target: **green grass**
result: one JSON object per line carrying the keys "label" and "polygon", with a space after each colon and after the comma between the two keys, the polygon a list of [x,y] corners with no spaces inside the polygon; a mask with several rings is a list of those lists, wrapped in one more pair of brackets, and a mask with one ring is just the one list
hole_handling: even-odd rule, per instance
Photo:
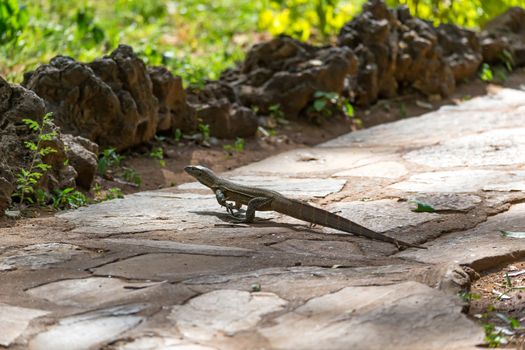
{"label": "green grass", "polygon": [[[342,25],[358,12],[365,0],[152,0],[107,0],[0,0],[0,75],[13,82],[20,82],[24,72],[34,69],[59,54],[67,55],[84,62],[89,61],[108,53],[120,43],[131,45],[148,64],[167,66],[174,74],[181,75],[185,84],[201,85],[204,79],[217,79],[222,71],[243,59],[246,51],[252,44],[269,37],[283,32],[304,40],[309,39],[317,42],[330,41]],[[413,13],[436,22],[454,22],[475,28],[512,5],[525,5],[525,0],[457,0],[452,10],[433,0],[387,0],[389,4],[407,3]]]}

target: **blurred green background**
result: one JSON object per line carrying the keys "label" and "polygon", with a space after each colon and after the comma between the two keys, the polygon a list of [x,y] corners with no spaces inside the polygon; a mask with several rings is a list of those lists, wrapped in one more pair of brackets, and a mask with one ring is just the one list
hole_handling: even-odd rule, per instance
{"label": "blurred green background", "polygon": [[[40,63],[46,63],[57,54],[67,55],[81,61],[89,61],[108,53],[120,43],[130,44],[147,63],[156,65],[163,64],[175,74],[182,76],[185,84],[200,85],[206,79],[217,79],[221,71],[243,59],[245,51],[253,44],[277,34],[284,33],[315,43],[331,43],[342,25],[360,12],[364,0],[187,0],[172,1],[150,0],[82,0],[0,0],[0,75],[13,82],[20,82],[24,72],[33,69]],[[430,20],[436,24],[448,22],[475,29],[482,27],[485,22],[503,12],[510,6],[525,6],[525,0],[386,0],[389,5],[407,4],[414,15]]]}

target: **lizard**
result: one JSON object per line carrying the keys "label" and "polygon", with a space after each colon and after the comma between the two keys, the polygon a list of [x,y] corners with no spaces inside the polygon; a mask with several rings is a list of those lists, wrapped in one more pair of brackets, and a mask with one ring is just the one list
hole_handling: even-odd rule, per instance
{"label": "lizard", "polygon": [[[183,169],[202,184],[214,191],[217,200],[220,205],[225,207],[229,214],[240,222],[250,223],[254,221],[256,211],[268,211],[272,210],[285,215],[301,220],[331,228],[367,238],[394,244],[399,248],[400,246],[427,249],[427,248],[399,240],[371,230],[334,213],[313,206],[305,202],[289,198],[273,190],[241,185],[220,177],[206,167],[198,165],[189,165]],[[247,206],[244,218],[239,218],[232,209],[240,210],[243,204]]]}

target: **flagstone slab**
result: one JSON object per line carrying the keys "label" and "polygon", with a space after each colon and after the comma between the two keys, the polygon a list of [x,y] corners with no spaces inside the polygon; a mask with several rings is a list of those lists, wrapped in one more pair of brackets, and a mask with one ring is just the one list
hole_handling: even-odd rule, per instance
{"label": "flagstone slab", "polygon": [[463,170],[443,171],[421,173],[413,175],[407,180],[390,185],[388,187],[409,192],[431,192],[440,193],[453,192],[462,193],[475,192],[486,189],[491,190],[499,187],[500,190],[505,189],[509,191],[522,188],[525,181],[525,171],[482,170],[472,169],[461,169]]}
{"label": "flagstone slab", "polygon": [[414,260],[419,262],[432,264],[441,263],[450,263],[466,265],[471,265],[480,270],[500,264],[513,257],[525,256],[525,239],[504,237],[499,230],[512,231],[525,231],[525,202],[512,205],[508,211],[489,217],[487,221],[470,230],[447,234],[425,245],[429,248],[423,253],[414,250],[399,252],[396,256]]}
{"label": "flagstone slab", "polygon": [[501,129],[491,130],[483,133],[456,138],[444,141],[438,145],[426,147],[407,153],[404,157],[407,161],[437,168],[452,167],[465,167],[509,165],[525,164],[525,128],[515,128],[513,129]]}
{"label": "flagstone slab", "polygon": [[407,282],[385,286],[348,287],[336,292],[311,299],[294,310],[272,320],[272,326],[261,327],[257,330],[270,342],[272,349],[402,349],[406,350],[414,349],[474,349],[476,345],[483,342],[484,334],[483,330],[461,313],[461,306],[448,295],[417,282]]}
{"label": "flagstone slab", "polygon": [[366,165],[356,168],[339,172],[332,175],[335,177],[375,177],[392,179],[396,179],[405,176],[408,172],[407,168],[403,164],[399,162],[391,161],[382,161]]}
{"label": "flagstone slab", "polygon": [[49,314],[49,311],[36,309],[27,308],[0,303],[0,346],[8,347],[25,331],[31,321],[36,318]]}
{"label": "flagstone slab", "polygon": [[95,307],[102,304],[126,299],[138,295],[143,295],[150,294],[151,289],[161,284],[158,282],[130,282],[122,280],[118,278],[92,277],[87,278],[62,280],[53,282],[29,289],[27,293],[35,297],[44,299],[59,305],[63,305],[81,307]]}
{"label": "flagstone slab", "polygon": [[521,128],[525,122],[525,92],[513,89],[501,89],[497,93],[472,99],[455,106],[444,106],[439,109],[416,118],[410,118],[390,123],[386,123],[370,128],[347,134],[317,146],[322,148],[347,147],[354,149],[358,147],[388,147],[392,148],[417,147],[430,145],[443,141],[490,130],[516,127]]}
{"label": "flagstone slab", "polygon": [[80,247],[72,244],[54,242],[50,243],[42,243],[30,245],[20,248],[13,248],[1,254],[0,255],[0,271],[4,271],[13,270],[19,268],[28,268],[33,270],[46,268],[50,265],[62,263],[71,260],[75,256],[80,254],[87,253]]}
{"label": "flagstone slab", "polygon": [[287,305],[287,301],[272,293],[239,291],[241,290],[218,290],[201,295],[190,300],[185,305],[177,305],[173,307],[169,318],[183,335],[186,339],[195,340],[209,340],[221,334],[231,336],[236,333],[256,326],[264,315],[281,310]]}
{"label": "flagstone slab", "polygon": [[112,340],[122,333],[136,326],[145,319],[145,317],[134,315],[144,309],[144,305],[136,304],[138,305],[127,305],[104,309],[86,313],[61,319],[58,323],[47,330],[37,335],[29,342],[29,350],[86,350]]}

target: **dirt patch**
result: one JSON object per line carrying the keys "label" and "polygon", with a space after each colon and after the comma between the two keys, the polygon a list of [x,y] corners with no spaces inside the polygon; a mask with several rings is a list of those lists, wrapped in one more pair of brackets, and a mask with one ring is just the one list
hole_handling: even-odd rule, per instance
{"label": "dirt patch", "polygon": [[[525,261],[521,260],[507,265],[501,268],[486,271],[479,280],[472,285],[470,294],[466,297],[473,299],[470,304],[469,315],[479,323],[485,327],[487,337],[485,341],[495,347],[498,343],[502,347],[525,349],[525,307]],[[497,337],[504,337],[504,340]]]}

